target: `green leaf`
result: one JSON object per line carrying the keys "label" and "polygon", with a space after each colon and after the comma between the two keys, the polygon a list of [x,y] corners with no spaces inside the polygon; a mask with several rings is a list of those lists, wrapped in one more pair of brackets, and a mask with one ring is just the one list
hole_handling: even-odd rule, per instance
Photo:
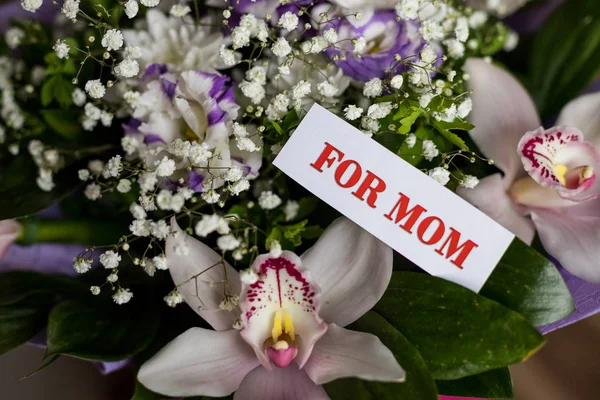
{"label": "green leaf", "polygon": [[557,115],[562,106],[575,97],[588,85],[592,82],[600,64],[600,9],[595,2],[587,0],[572,0],[556,9],[537,34],[534,40],[529,73],[533,87],[532,94],[542,116]]}
{"label": "green leaf", "polygon": [[283,135],[284,133],[281,127],[277,122],[273,121],[271,121],[271,123],[276,131],[279,135]]}
{"label": "green leaf", "polygon": [[67,111],[59,109],[46,109],[41,111],[41,113],[45,121],[53,131],[67,139],[73,139],[82,131],[81,126],[77,119],[80,114],[76,111]]}
{"label": "green leaf", "polygon": [[56,297],[62,295],[67,295],[72,297],[85,295],[89,295],[89,291],[88,286],[73,278],[59,275],[50,275],[27,271],[11,271],[0,274],[0,306],[14,305],[29,297],[34,297],[49,303]]}
{"label": "green leaf", "polygon": [[439,393],[443,395],[451,396],[489,398],[497,399],[500,398],[513,398],[514,395],[509,368],[500,368],[476,375],[471,376],[456,380],[436,381]]}
{"label": "green leaf", "polygon": [[521,362],[535,352],[545,342],[540,333],[519,314],[493,301],[478,295],[463,287],[448,281],[421,273],[401,272],[393,272],[389,287],[380,301],[375,305],[374,310],[385,318],[409,340],[418,349],[435,379],[457,379]]}
{"label": "green leaf", "polygon": [[153,340],[159,326],[159,313],[142,308],[142,300],[134,298],[133,302],[120,306],[113,304],[103,307],[93,307],[83,303],[70,301],[61,303],[53,308],[50,312],[47,331],[47,345],[46,358],[56,354],[63,354],[94,361],[117,361],[132,357],[146,348]]}
{"label": "green leaf", "polygon": [[48,313],[48,309],[45,305],[31,304],[23,303],[0,307],[0,355],[28,341],[40,332],[46,324],[46,320]]}
{"label": "green leaf", "polygon": [[56,100],[62,108],[66,108],[72,104],[72,98],[73,84],[62,77],[62,74],[56,74],[49,77],[42,86],[40,96],[40,100],[43,107],[46,107],[51,104],[53,100]]}
{"label": "green leaf", "polygon": [[482,288],[480,294],[520,313],[533,325],[539,326],[555,322],[565,317],[574,311],[574,304],[570,293],[555,265],[532,248],[516,238],[511,244],[490,277]]}
{"label": "green leaf", "polygon": [[[377,400],[437,400],[438,396],[435,383],[422,358],[417,350],[401,333],[382,317],[374,312],[369,312],[347,328],[354,330],[371,333],[377,336],[393,353],[399,363],[407,373],[405,383],[386,383],[365,381],[358,379],[345,379],[334,381],[324,386],[332,400],[344,400],[348,398],[366,400],[370,399]],[[361,393],[360,397],[357,393]]]}
{"label": "green leaf", "polygon": [[56,82],[60,79],[56,76],[52,76],[47,80],[46,80],[42,86],[40,96],[40,100],[43,107],[47,107],[51,103],[54,98],[54,93]]}
{"label": "green leaf", "polygon": [[16,157],[0,179],[0,220],[17,218],[34,214],[60,201],[71,193],[82,183],[77,179],[76,166],[68,166],[54,176],[55,188],[49,192],[42,191],[35,183],[37,176],[37,169],[29,154],[24,152]]}
{"label": "green leaf", "polygon": [[302,233],[304,232],[306,224],[308,223],[308,220],[304,220],[293,225],[283,226],[280,227],[283,233],[284,238],[288,239],[295,246],[299,246],[302,242]]}
{"label": "green leaf", "polygon": [[[462,129],[460,128],[454,128],[452,123],[445,123],[445,125],[441,122],[435,122],[433,125],[440,134],[450,142],[463,150],[470,150],[466,144],[463,139],[456,134],[450,131],[449,129]],[[472,130],[473,126],[469,124]]]}
{"label": "green leaf", "polygon": [[136,381],[135,391],[133,396],[130,400],[160,400],[165,399],[165,397],[148,389],[144,386],[138,381]]}
{"label": "green leaf", "polygon": [[402,134],[406,134],[410,132],[412,126],[416,121],[419,116],[422,115],[423,110],[417,107],[412,107],[408,109],[404,117],[399,120],[401,125],[398,129],[398,133]]}

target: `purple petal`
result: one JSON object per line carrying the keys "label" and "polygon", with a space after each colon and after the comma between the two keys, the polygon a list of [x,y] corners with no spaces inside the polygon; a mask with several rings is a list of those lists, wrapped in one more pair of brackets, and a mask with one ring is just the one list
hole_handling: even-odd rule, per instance
{"label": "purple petal", "polygon": [[81,245],[53,244],[42,243],[29,246],[14,245],[10,247],[5,255],[0,262],[0,272],[12,270],[21,270],[34,271],[42,273],[74,275],[72,260],[87,247]]}
{"label": "purple petal", "polygon": [[195,170],[193,170],[189,172],[188,179],[188,184],[189,188],[190,188],[196,192],[203,192],[204,190],[203,186],[202,185],[205,179],[205,176],[199,173]]}
{"label": "purple petal", "polygon": [[146,82],[155,78],[167,72],[167,68],[166,64],[160,64],[152,63],[154,64],[149,64],[141,77],[142,81]]}
{"label": "purple petal", "polygon": [[177,87],[177,82],[172,82],[164,78],[161,78],[162,88],[163,92],[168,96],[170,100],[173,100],[174,94],[175,96],[175,91]]}
{"label": "purple petal", "polygon": [[166,143],[162,137],[156,134],[151,134],[153,133],[145,135],[144,140],[145,144],[162,143]]}
{"label": "purple petal", "polygon": [[122,124],[122,128],[123,128],[125,132],[130,134],[133,133],[138,133],[138,129],[140,126],[142,122],[139,120],[135,118],[130,118],[128,122]]}

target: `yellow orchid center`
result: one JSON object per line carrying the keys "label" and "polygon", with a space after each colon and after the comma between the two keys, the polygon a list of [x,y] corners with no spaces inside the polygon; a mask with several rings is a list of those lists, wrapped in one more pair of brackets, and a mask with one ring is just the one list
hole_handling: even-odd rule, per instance
{"label": "yellow orchid center", "polygon": [[295,337],[295,332],[291,316],[288,311],[282,310],[275,312],[273,326],[271,333],[272,333],[272,339],[274,344],[278,343],[280,336],[285,333],[289,338],[289,339],[293,341]]}

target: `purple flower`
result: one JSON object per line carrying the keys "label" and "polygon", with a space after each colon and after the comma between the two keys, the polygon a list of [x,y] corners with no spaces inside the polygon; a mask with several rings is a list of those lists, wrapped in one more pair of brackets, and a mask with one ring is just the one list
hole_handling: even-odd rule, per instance
{"label": "purple flower", "polygon": [[[395,10],[372,10],[364,12],[362,17],[359,21],[353,16],[344,17],[322,27],[322,33],[332,28],[336,30],[338,37],[338,42],[326,50],[326,54],[343,70],[346,75],[360,81],[367,81],[374,78],[383,78],[387,72],[399,73],[405,70],[405,66],[395,60],[396,54],[404,58],[412,57],[412,61],[418,61],[416,57],[424,46],[425,43],[418,30],[419,26],[416,22],[408,21],[397,21]],[[364,38],[364,45],[360,44],[360,38]]]}

